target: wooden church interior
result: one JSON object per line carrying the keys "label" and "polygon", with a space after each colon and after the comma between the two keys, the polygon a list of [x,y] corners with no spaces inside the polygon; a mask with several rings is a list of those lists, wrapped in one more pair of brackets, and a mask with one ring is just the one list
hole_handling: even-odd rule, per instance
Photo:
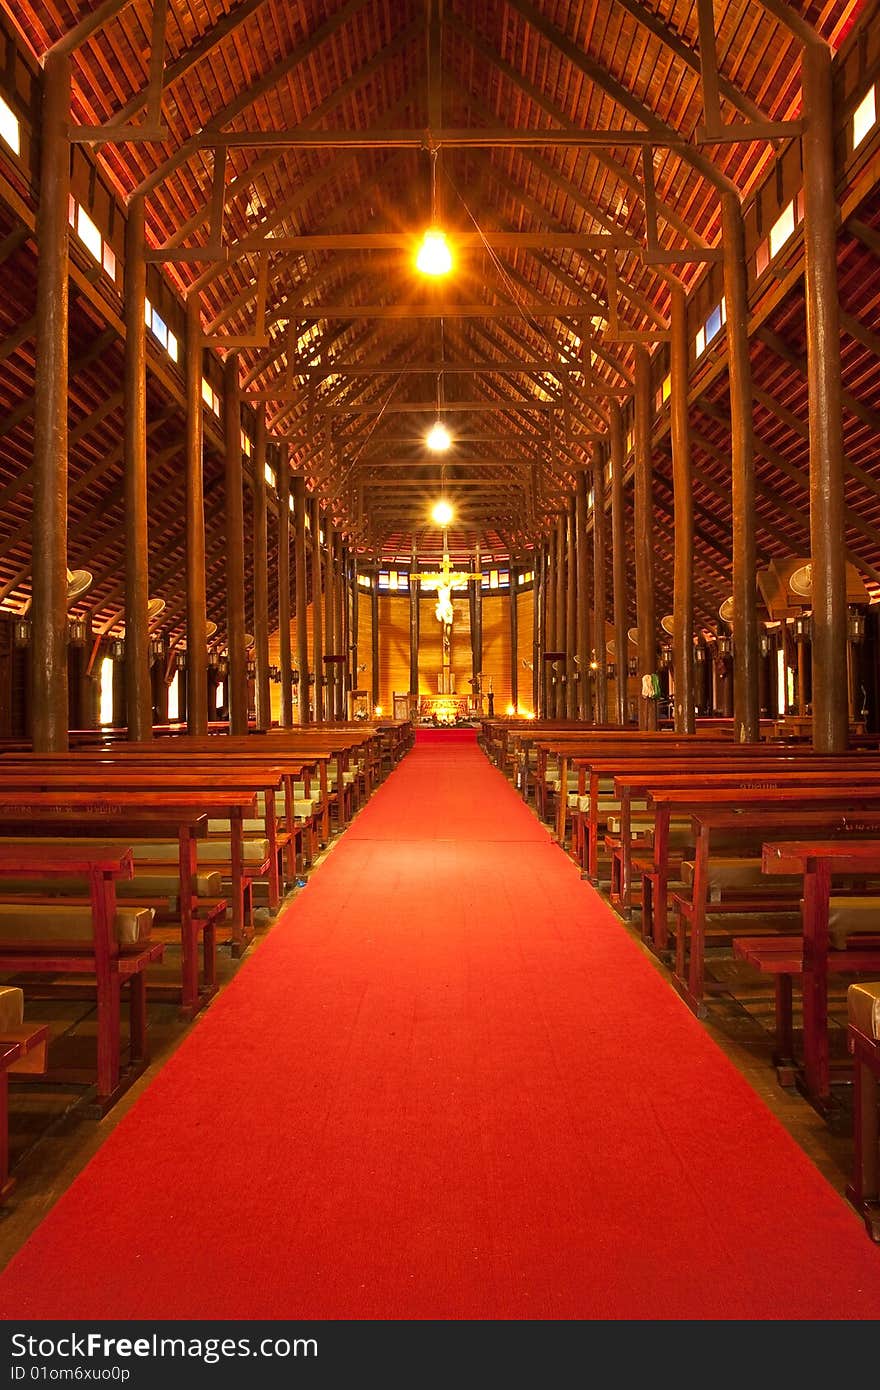
{"label": "wooden church interior", "polygon": [[[880,15],[872,0],[406,0],[0,0],[0,973],[0,1253],[9,1260],[154,1074],[176,1060],[268,946],[407,770],[471,747],[550,838],[573,900],[597,904],[797,1138],[875,1264],[873,1291],[880,1303],[880,897]],[[4,1292],[31,1297],[14,1258]]]}

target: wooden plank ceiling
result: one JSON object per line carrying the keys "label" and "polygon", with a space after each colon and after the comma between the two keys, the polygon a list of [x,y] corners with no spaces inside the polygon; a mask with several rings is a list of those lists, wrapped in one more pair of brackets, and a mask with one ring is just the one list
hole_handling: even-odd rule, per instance
{"label": "wooden plank ceiling", "polygon": [[[436,556],[441,539],[428,520],[430,504],[444,490],[457,506],[451,545],[462,557],[477,543],[488,557],[528,556],[606,428],[608,395],[632,384],[633,344],[608,341],[608,255],[585,237],[614,236],[622,328],[643,333],[665,324],[673,275],[691,288],[706,268],[695,262],[663,268],[646,262],[641,131],[658,135],[652,161],[664,250],[718,246],[720,216],[716,173],[748,199],[772,169],[777,150],[769,141],[708,145],[697,142],[702,117],[697,6],[687,0],[367,0],[168,0],[161,139],[98,144],[94,158],[122,202],[144,189],[149,244],[193,255],[164,267],[180,295],[199,287],[203,325],[212,335],[252,335],[261,253],[242,249],[246,240],[395,233],[394,247],[299,243],[268,255],[266,343],[240,348],[241,386],[264,397],[270,438],[286,442],[292,467],[303,472],[365,561]],[[70,563],[96,572],[89,603],[105,620],[121,607],[121,343],[84,295],[75,295],[72,318]],[[807,546],[805,333],[802,284],[796,279],[753,341],[760,556],[802,553]],[[0,476],[3,597],[23,603],[28,594],[35,283],[34,239],[12,214],[0,211]],[[877,461],[880,197],[874,195],[858,214],[873,238],[840,233],[849,508],[848,544],[872,586],[880,590],[880,465]],[[789,121],[800,115],[799,42],[777,4],[724,0],[714,6],[723,119]],[[133,0],[73,52],[73,121],[88,126],[142,120],[150,72],[152,3]],[[730,589],[729,435],[726,374],[722,369],[693,407],[699,612],[710,623]],[[182,409],[150,374],[151,592],[167,599],[167,629],[183,624]],[[609,132],[607,143],[442,145],[435,157],[436,215],[451,237],[467,237],[448,282],[430,286],[414,271],[412,249],[432,215],[428,129],[529,132],[551,128]],[[2,0],[3,8],[37,61],[98,5]],[[223,624],[222,461],[210,435],[205,455],[210,615]],[[661,430],[654,464],[659,613],[671,611],[672,494],[667,441]],[[836,46],[861,15],[860,0],[818,0],[786,7]],[[307,145],[305,132],[363,136],[412,131],[425,147]],[[219,136],[225,138],[223,260],[211,248],[210,210]],[[423,445],[438,404],[455,442],[442,461]],[[246,132],[297,132],[295,143],[246,144]]]}

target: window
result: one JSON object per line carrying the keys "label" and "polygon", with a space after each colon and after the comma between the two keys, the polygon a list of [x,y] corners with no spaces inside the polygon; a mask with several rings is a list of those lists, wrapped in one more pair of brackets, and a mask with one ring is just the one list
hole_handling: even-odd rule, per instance
{"label": "window", "polygon": [[[876,83],[868,91],[853,114],[852,123],[852,141],[854,150],[860,145],[873,128],[877,120]],[[0,125],[0,135],[5,133]]]}
{"label": "window", "polygon": [[768,235],[757,248],[755,258],[756,272],[758,276],[762,275],[769,265],[771,260],[782,250],[803,218],[803,191],[801,190],[782,211],[772,226]]}
{"label": "window", "polygon": [[[242,452],[247,457],[251,457],[252,451],[252,445],[250,439],[242,429],[240,436]],[[273,473],[272,478],[272,485],[275,485]],[[269,481],[268,476],[267,477],[267,481]]]}
{"label": "window", "polygon": [[180,717],[180,672],[176,669],[168,688],[168,717],[169,721],[177,721]]}
{"label": "window", "polygon": [[113,722],[113,685],[114,663],[111,657],[105,657],[102,661],[100,670],[99,719],[101,726],[110,726]]}
{"label": "window", "polygon": [[11,108],[4,99],[0,96],[0,136],[16,156],[20,154],[20,122]]}
{"label": "window", "polygon": [[358,585],[366,589],[372,589],[372,581],[370,576],[365,574],[358,574]]}
{"label": "window", "polygon": [[202,397],[205,404],[212,410],[215,415],[219,417],[221,412],[221,407],[219,398],[208,380],[202,377]]}
{"label": "window", "polygon": [[222,711],[224,705],[225,681],[218,681],[215,696],[215,708],[217,712]]}
{"label": "window", "polygon": [[176,363],[179,359],[179,349],[178,340],[174,333],[169,330],[168,335],[167,351],[170,358]]}
{"label": "window", "polygon": [[77,205],[75,229],[77,236],[90,252],[97,262],[102,263],[103,249],[103,241],[100,231],[81,205]]}
{"label": "window", "polygon": [[275,489],[277,484],[276,473],[266,464],[264,467],[264,474],[265,482]]}
{"label": "window", "polygon": [[[702,327],[698,330],[695,341],[695,350],[697,358],[701,356],[720,331],[722,327],[726,322],[726,302],[723,296],[720,303],[711,311]],[[671,378],[668,378],[669,386],[671,391]],[[664,381],[664,392],[668,383]]]}
{"label": "window", "polygon": [[[173,361],[177,362],[179,353],[177,337],[172,333],[159,313],[146,297],[144,315],[146,327],[165,350]],[[205,383],[203,380],[203,398],[204,396]],[[211,404],[209,400],[205,397],[207,403]]]}

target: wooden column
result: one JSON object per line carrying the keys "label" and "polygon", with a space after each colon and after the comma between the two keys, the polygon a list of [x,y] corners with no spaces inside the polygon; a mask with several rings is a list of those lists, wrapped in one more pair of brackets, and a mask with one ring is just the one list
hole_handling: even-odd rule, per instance
{"label": "wooden column", "polygon": [[288,728],[293,725],[293,695],[291,645],[290,578],[290,475],[287,443],[281,443],[277,463],[278,495],[278,543],[277,566],[279,643],[279,666],[281,673],[281,694],[280,727]]}
{"label": "wooden column", "polygon": [[[623,423],[620,405],[613,399],[609,404],[609,439],[612,476],[611,481],[612,553],[613,575],[613,618],[616,661],[616,720],[619,725],[627,724],[628,662],[628,646],[626,526],[624,491],[624,473],[625,469]],[[601,651],[597,652],[598,659],[603,665],[607,663],[606,645],[603,641]]]}
{"label": "wooden column", "polygon": [[743,220],[739,199],[733,192],[722,192],[722,238],[731,425],[732,540],[733,598],[734,719],[735,737],[738,742],[753,742],[759,738],[760,712],[758,684],[759,653],[758,648],[756,526],[752,387],[748,332],[748,288]]}
{"label": "wooden column", "polygon": [[813,691],[813,749],[819,753],[836,753],[846,749],[848,738],[847,679],[847,619],[843,482],[844,476],[842,418],[839,310],[837,276],[837,228],[839,216],[835,193],[833,105],[830,50],[823,45],[806,45],[802,57],[805,275],[809,404],[810,510]]}
{"label": "wooden column", "polygon": [[[266,438],[265,405],[260,402],[257,407],[255,441],[253,455],[253,599],[256,679],[255,688],[255,716],[257,729],[266,731],[271,725],[271,701],[269,667],[268,541],[267,503],[265,475],[266,457]],[[279,512],[289,515],[287,504],[287,465],[278,471]],[[289,618],[289,567],[287,581],[287,621],[285,625],[280,601],[279,622],[282,643],[286,626],[289,668],[290,623]],[[281,578],[279,566],[279,600],[282,596]],[[289,676],[285,671],[285,682],[290,689]]]}
{"label": "wooden column", "polygon": [[359,615],[360,589],[358,579],[358,568],[356,552],[351,554],[350,561],[350,601],[351,605],[350,624],[350,661],[351,683],[352,689],[361,689],[359,666]]}
{"label": "wooden column", "polygon": [[[635,457],[634,480],[634,529],[638,643],[638,696],[639,728],[652,730],[657,728],[657,709],[655,700],[641,696],[642,677],[655,673],[657,652],[654,583],[651,422],[652,416],[650,358],[645,346],[637,345],[635,349]],[[616,654],[626,669],[625,652]]]}
{"label": "wooden column", "polygon": [[229,667],[228,692],[230,734],[245,734],[248,728],[247,652],[245,642],[245,587],[242,444],[238,353],[230,352],[225,359],[223,402],[225,479],[226,584],[227,634]]}
{"label": "wooden column", "polygon": [[324,652],[322,610],[322,567],[320,535],[321,531],[321,519],[320,504],[316,495],[312,499],[311,524],[312,620],[312,635],[314,682],[314,716],[316,721],[323,721],[325,708],[323,681],[324,669],[323,656]]}
{"label": "wooden column", "polygon": [[129,740],[141,741],[152,738],[153,709],[148,626],[149,572],[147,477],[146,336],[145,314],[146,282],[144,199],[138,196],[129,204],[125,233],[124,302],[125,331],[124,382],[125,645],[125,674]]}
{"label": "wooden column", "polygon": [[605,495],[602,455],[594,444],[592,462],[593,496],[593,576],[595,644],[597,653],[597,668],[595,672],[594,695],[595,720],[598,724],[607,723],[606,608],[606,530]]}
{"label": "wooden column", "polygon": [[306,554],[306,496],[305,479],[297,474],[293,479],[294,519],[294,548],[296,627],[296,664],[298,675],[298,719],[300,724],[310,723],[309,688],[308,629],[308,596]]}
{"label": "wooden column", "polygon": [[68,401],[68,214],[70,149],[67,132],[70,109],[70,64],[67,56],[49,55],[43,70],[39,207],[36,221],[37,244],[36,367],[35,375],[32,542],[31,730],[35,752],[64,751],[68,745],[67,585]]}
{"label": "wooden column", "polygon": [[544,716],[544,663],[543,658],[545,635],[544,604],[545,574],[545,546],[536,544],[534,552],[533,607],[533,636],[532,705],[533,711],[539,718]]}
{"label": "wooden column", "polygon": [[[588,476],[585,469],[577,473],[575,499],[576,612],[576,641],[575,648],[578,659],[577,702],[577,717],[583,721],[592,719],[592,673],[590,665],[592,646],[591,595],[590,590],[591,549],[588,531]],[[605,653],[599,653],[599,660],[603,659]]]}
{"label": "wooden column", "polygon": [[186,444],[185,467],[187,641],[187,725],[189,733],[198,735],[207,733],[208,701],[208,676],[203,468],[202,333],[197,295],[190,295],[186,305]]}
{"label": "wooden column", "polygon": [[566,718],[566,695],[567,683],[563,682],[567,667],[569,656],[566,648],[567,634],[566,624],[567,568],[566,516],[561,513],[557,516],[556,527],[556,568],[555,591],[556,612],[555,619],[555,632],[557,644],[554,650],[565,652],[565,660],[555,664],[557,668],[556,672],[555,701],[553,714],[556,719]]}
{"label": "wooden column", "polygon": [[574,659],[577,652],[577,549],[575,522],[576,501],[573,495],[569,504],[566,522],[566,672],[565,701],[566,717],[574,721],[578,716],[578,696],[579,684],[575,676],[579,669]]}
{"label": "wooden column", "polygon": [[554,525],[550,532],[545,552],[544,579],[544,645],[542,657],[542,682],[544,694],[542,711],[543,717],[549,719],[555,717],[555,688],[549,662],[545,659],[547,653],[559,650],[556,631],[557,606],[556,602],[557,560],[556,530]]}
{"label": "wooden column", "polygon": [[514,708],[518,710],[519,698],[519,691],[518,624],[518,570],[511,557],[509,568],[510,583],[509,594],[510,675],[510,702]]}
{"label": "wooden column", "polygon": [[413,539],[409,585],[410,603],[410,665],[409,690],[411,695],[417,696],[419,689],[419,647],[420,639],[419,602],[419,580],[413,577],[418,569],[418,560],[416,544]]}
{"label": "wooden column", "polygon": [[482,663],[483,659],[482,628],[482,599],[481,558],[479,544],[474,551],[473,572],[477,577],[470,581],[471,609],[471,633],[472,675],[475,682],[472,686],[472,690],[476,695],[482,684]]}
{"label": "wooden column", "polygon": [[[328,507],[324,522],[325,544],[326,550],[324,576],[324,653],[328,656],[335,656],[337,651],[337,636],[335,628],[336,612],[336,586],[335,529],[331,513]],[[325,717],[331,721],[336,720],[338,670],[335,662],[325,662],[322,666],[327,679],[325,697]]]}
{"label": "wooden column", "polygon": [[340,717],[346,721],[349,717],[349,693],[353,685],[353,671],[351,653],[351,630],[352,608],[351,573],[352,561],[347,547],[343,542],[340,552],[340,593],[341,649],[345,658],[341,666],[341,692]]}
{"label": "wooden column", "polygon": [[371,699],[372,707],[371,714],[379,704],[380,696],[379,657],[379,614],[378,569],[371,574],[371,588],[370,592],[371,604]]}
{"label": "wooden column", "polygon": [[674,519],[673,627],[674,727],[676,733],[694,733],[695,725],[693,633],[694,629],[694,603],[693,504],[688,409],[688,353],[686,299],[684,290],[674,287],[671,296],[671,430]]}

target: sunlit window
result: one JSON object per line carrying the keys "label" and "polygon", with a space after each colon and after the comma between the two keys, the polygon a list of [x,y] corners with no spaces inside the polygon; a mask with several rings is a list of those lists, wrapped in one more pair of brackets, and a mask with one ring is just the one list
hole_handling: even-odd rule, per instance
{"label": "sunlit window", "polygon": [[11,108],[4,99],[0,96],[0,137],[16,155],[20,155],[20,122]]}
{"label": "sunlit window", "polygon": [[266,482],[274,489],[276,486],[277,481],[275,472],[266,464],[264,467],[264,477]]}
{"label": "sunlit window", "polygon": [[170,721],[177,721],[180,717],[180,687],[179,670],[175,670],[174,674],[168,688],[168,717]]}
{"label": "sunlit window", "polygon": [[[856,149],[872,130],[877,120],[876,83],[868,91],[853,114],[852,127],[853,149]],[[0,128],[0,134],[4,134],[1,126]]]}
{"label": "sunlit window", "polygon": [[113,722],[113,683],[114,663],[111,657],[106,657],[102,660],[100,672],[99,717],[100,726],[110,726]]}
{"label": "sunlit window", "polygon": [[80,240],[98,262],[102,264],[103,240],[100,230],[81,205],[77,205],[76,222],[75,231]]}

